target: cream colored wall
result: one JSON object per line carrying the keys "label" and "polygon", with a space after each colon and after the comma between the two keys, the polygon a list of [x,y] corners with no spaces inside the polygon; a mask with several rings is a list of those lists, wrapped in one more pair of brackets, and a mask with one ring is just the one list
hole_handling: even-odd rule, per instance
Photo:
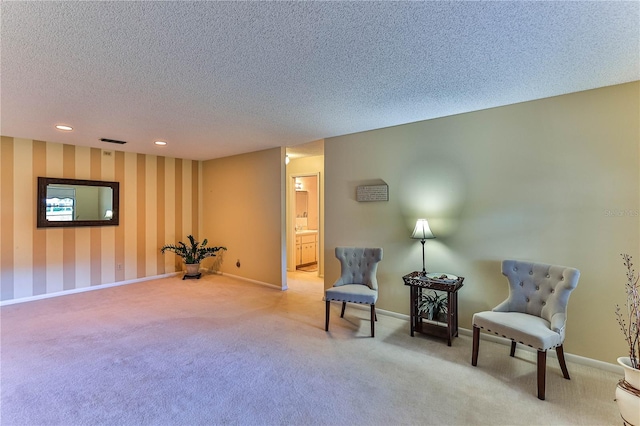
{"label": "cream colored wall", "polygon": [[[161,255],[159,248],[166,243],[174,243],[191,233],[198,236],[198,185],[199,163],[195,161],[46,142],[2,136],[0,146],[0,300],[4,301],[67,291],[86,287],[160,275],[182,269],[182,261],[171,254]],[[36,222],[37,176],[113,181],[120,182],[120,226],[37,229]]]}
{"label": "cream colored wall", "polygon": [[290,201],[294,192],[292,185],[292,177],[298,175],[302,175],[319,173],[319,212],[318,239],[319,247],[319,276],[324,276],[324,219],[325,221],[324,202],[325,185],[324,178],[324,156],[312,156],[295,159],[292,159],[286,167],[286,193],[289,194],[286,201],[286,209],[287,213],[286,218],[286,246],[288,255],[287,258],[287,269],[293,271],[295,268],[294,240],[292,234],[295,226],[292,220],[294,213],[290,210],[296,207]]}
{"label": "cream colored wall", "polygon": [[[383,246],[385,256],[379,267],[379,308],[409,314],[409,292],[400,277],[422,267],[421,243],[409,238],[417,218],[427,218],[437,239],[426,241],[427,270],[450,273],[467,277],[460,293],[460,326],[470,329],[473,312],[490,309],[508,296],[507,284],[499,269],[502,259],[511,258],[573,266],[581,270],[581,281],[570,299],[566,352],[612,363],[627,352],[614,315],[615,304],[623,302],[625,276],[620,253],[627,252],[640,262],[639,178],[640,83],[626,84],[401,126],[327,139],[325,146],[325,287],[339,276],[339,264],[332,253],[336,245]],[[380,178],[389,184],[389,202],[355,202],[356,185]]]}
{"label": "cream colored wall", "polygon": [[[227,246],[220,269],[222,272],[280,287],[284,284],[282,279],[284,256],[282,248],[284,243],[284,192],[283,188],[284,172],[284,156],[281,147],[262,151],[216,159],[203,162],[203,208],[202,213],[203,233],[213,244]],[[239,259],[241,267],[235,266]]]}

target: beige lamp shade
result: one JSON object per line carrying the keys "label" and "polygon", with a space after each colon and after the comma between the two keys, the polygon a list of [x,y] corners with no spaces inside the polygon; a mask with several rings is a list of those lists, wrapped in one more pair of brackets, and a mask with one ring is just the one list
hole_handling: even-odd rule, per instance
{"label": "beige lamp shade", "polygon": [[428,239],[434,239],[435,237],[430,229],[427,219],[418,219],[417,221],[411,238],[423,240]]}

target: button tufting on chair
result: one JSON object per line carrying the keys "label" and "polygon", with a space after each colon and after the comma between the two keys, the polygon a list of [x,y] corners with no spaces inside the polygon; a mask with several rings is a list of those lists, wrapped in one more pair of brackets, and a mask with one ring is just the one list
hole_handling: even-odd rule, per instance
{"label": "button tufting on chair", "polygon": [[[341,261],[341,276],[332,287],[325,291],[326,309],[325,331],[329,331],[330,305],[331,300],[342,302],[341,318],[343,317],[347,302],[352,303],[367,304],[371,306],[371,337],[375,336],[375,328],[374,324],[376,319],[375,306],[378,295],[378,287],[376,275],[378,263],[382,260],[382,248],[335,247],[335,257]],[[367,267],[362,267],[363,260]],[[354,262],[359,263],[354,267]],[[357,260],[350,260],[357,257]]]}

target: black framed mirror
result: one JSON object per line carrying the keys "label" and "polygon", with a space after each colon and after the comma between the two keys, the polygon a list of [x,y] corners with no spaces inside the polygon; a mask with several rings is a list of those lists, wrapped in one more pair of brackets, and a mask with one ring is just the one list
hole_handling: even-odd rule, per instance
{"label": "black framed mirror", "polygon": [[103,226],[114,226],[119,225],[119,183],[115,182],[73,179],[38,177],[37,202],[37,228],[58,227]]}

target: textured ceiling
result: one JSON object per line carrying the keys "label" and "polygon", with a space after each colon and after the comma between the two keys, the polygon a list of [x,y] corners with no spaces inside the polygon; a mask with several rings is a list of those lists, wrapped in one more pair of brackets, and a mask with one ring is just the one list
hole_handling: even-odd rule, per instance
{"label": "textured ceiling", "polygon": [[[99,141],[100,137],[129,141],[116,149],[194,159],[209,159],[279,146],[292,146],[329,137],[596,88],[640,79],[640,3],[599,1],[517,2],[314,2],[12,2],[1,2],[1,131],[3,135],[99,147],[114,148]],[[52,127],[60,122],[74,126],[74,132],[62,133]],[[152,144],[159,138],[169,143],[161,148]]]}

